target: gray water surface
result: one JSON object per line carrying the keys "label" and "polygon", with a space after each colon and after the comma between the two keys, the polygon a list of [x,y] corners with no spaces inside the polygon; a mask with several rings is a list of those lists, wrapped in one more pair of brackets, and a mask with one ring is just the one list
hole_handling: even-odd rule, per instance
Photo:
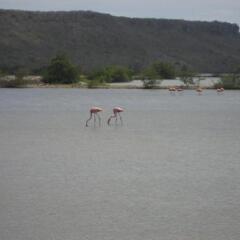
{"label": "gray water surface", "polygon": [[[227,91],[222,95],[218,96],[214,90],[205,91],[202,96],[197,96],[194,91],[186,91],[181,95],[170,96],[168,91],[120,90],[39,89],[22,89],[14,90],[0,89],[0,240],[240,240],[240,91]],[[94,127],[92,121],[88,129],[84,126],[89,114],[89,108],[94,105],[104,108],[101,127]],[[122,106],[126,111],[122,114],[124,122],[123,126],[113,124],[108,128],[106,121],[113,106]]]}

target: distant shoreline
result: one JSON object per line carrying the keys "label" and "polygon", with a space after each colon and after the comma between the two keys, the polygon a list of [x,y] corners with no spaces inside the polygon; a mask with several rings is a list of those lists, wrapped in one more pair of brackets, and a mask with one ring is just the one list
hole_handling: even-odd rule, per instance
{"label": "distant shoreline", "polygon": [[[0,87],[0,88],[5,89],[87,89],[91,90],[96,89],[104,89],[115,90],[119,89],[136,90],[167,90],[170,88],[168,87],[161,87],[157,86],[153,88],[145,88],[142,86],[126,86],[128,85],[117,86],[109,85],[105,86],[101,86],[89,88],[85,86],[81,86],[77,84],[30,84],[32,85],[27,85],[23,87]],[[196,86],[191,86],[187,88],[182,88],[185,90],[194,90],[198,87]],[[214,90],[217,88],[211,87],[202,87],[202,89],[210,90]],[[224,89],[227,90],[240,90],[240,89]]]}
{"label": "distant shoreline", "polygon": [[[68,84],[52,83],[54,84],[44,83],[41,78],[42,77],[36,76],[31,76],[25,77],[20,81],[15,78],[15,76],[9,76],[4,79],[2,76],[0,84],[0,88],[37,88],[42,89],[51,88],[82,89],[141,89],[150,89],[157,90],[168,89],[172,87],[176,88],[180,87],[187,90],[193,90],[200,86],[203,89],[216,89],[218,84],[220,80],[220,77],[205,77],[201,79],[197,77],[193,79],[193,84],[187,86],[178,78],[174,79],[156,80],[157,81],[156,85],[148,88],[144,86],[142,80],[134,80],[127,82],[123,82],[107,83],[96,85],[90,86],[85,82],[81,81],[77,83]],[[239,88],[235,88],[225,87],[233,90],[240,90]]]}

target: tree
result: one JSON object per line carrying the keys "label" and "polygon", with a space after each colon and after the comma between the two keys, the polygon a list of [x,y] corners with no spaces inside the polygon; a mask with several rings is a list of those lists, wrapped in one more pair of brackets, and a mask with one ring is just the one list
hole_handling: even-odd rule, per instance
{"label": "tree", "polygon": [[118,66],[111,66],[104,69],[93,72],[89,75],[89,79],[92,80],[97,80],[101,83],[108,82],[108,83],[117,82],[126,82],[131,80],[132,75],[131,71],[127,68]]}
{"label": "tree", "polygon": [[143,73],[145,78],[158,79],[174,79],[176,74],[175,75],[175,70],[174,66],[170,63],[158,61],[152,64],[146,69],[145,69]]}
{"label": "tree", "polygon": [[144,88],[149,89],[156,88],[157,84],[157,82],[158,74],[154,68],[150,67],[146,69],[145,69],[142,74],[141,78],[142,78]]}
{"label": "tree", "polygon": [[161,75],[160,77],[159,75],[155,68],[151,66],[145,69],[144,70],[142,76],[143,79],[161,79]]}
{"label": "tree", "polygon": [[240,89],[240,66],[237,66],[235,69],[234,73],[226,75],[222,77],[220,82],[219,84],[226,89]]}
{"label": "tree", "polygon": [[61,83],[66,84],[79,82],[78,81],[79,76],[77,68],[75,67],[65,55],[57,55],[56,57],[52,59],[50,64],[47,69],[44,79],[45,82],[50,83]]}
{"label": "tree", "polygon": [[159,77],[163,78],[164,79],[174,79],[175,77],[175,70],[174,66],[171,63],[158,61],[152,64],[152,68],[155,70]]}
{"label": "tree", "polygon": [[190,84],[193,84],[193,78],[195,75],[193,71],[189,69],[185,64],[184,67],[183,65],[179,73],[180,80],[181,79],[184,83],[188,88]]}
{"label": "tree", "polygon": [[104,73],[106,81],[107,82],[113,83],[114,82],[127,82],[131,80],[132,74],[130,70],[128,68],[119,66],[109,66],[111,67],[107,67],[104,71]]}
{"label": "tree", "polygon": [[220,83],[217,84],[216,87],[219,87],[219,84],[222,88],[223,87],[226,89],[240,89],[240,75],[239,75],[235,73],[233,74],[229,74],[225,76],[222,77]]}

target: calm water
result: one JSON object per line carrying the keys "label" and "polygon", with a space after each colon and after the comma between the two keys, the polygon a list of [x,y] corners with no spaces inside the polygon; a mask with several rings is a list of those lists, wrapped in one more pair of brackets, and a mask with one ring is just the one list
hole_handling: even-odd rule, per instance
{"label": "calm water", "polygon": [[[167,91],[119,90],[38,89],[26,89],[12,90],[0,89],[0,240],[7,240],[223,240],[240,240],[240,91],[227,91],[219,97],[213,90],[205,91],[202,96],[198,96],[192,91],[183,92],[183,95],[170,96]],[[92,126],[88,128],[84,127],[85,121],[89,116],[88,110],[93,104],[102,107],[106,110],[101,113],[103,123],[101,128]],[[124,126],[114,125],[107,127],[106,120],[115,104],[124,107],[126,111],[122,114],[124,122]]]}

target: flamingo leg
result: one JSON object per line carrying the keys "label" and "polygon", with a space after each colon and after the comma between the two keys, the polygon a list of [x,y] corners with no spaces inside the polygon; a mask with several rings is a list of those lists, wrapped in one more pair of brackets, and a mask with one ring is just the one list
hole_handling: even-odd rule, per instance
{"label": "flamingo leg", "polygon": [[99,126],[101,126],[101,118],[99,114],[97,112],[96,116],[97,115],[99,122]]}
{"label": "flamingo leg", "polygon": [[123,124],[122,118],[120,112],[118,113],[121,123],[122,126]]}
{"label": "flamingo leg", "polygon": [[96,124],[96,113],[94,113],[94,127]]}
{"label": "flamingo leg", "polygon": [[112,118],[116,118],[116,115],[115,112],[113,116],[112,114],[109,118],[107,122],[108,125],[110,125],[110,122]]}
{"label": "flamingo leg", "polygon": [[108,125],[110,125],[110,123],[111,119],[115,116],[110,116],[107,122]]}
{"label": "flamingo leg", "polygon": [[118,120],[117,113],[117,112],[114,113],[115,119],[115,123],[116,125]]}
{"label": "flamingo leg", "polygon": [[88,123],[92,118],[92,113],[90,113],[90,117],[89,118],[86,122],[86,127],[88,127]]}
{"label": "flamingo leg", "polygon": [[108,125],[110,125],[111,117],[112,116],[110,116],[107,122]]}

